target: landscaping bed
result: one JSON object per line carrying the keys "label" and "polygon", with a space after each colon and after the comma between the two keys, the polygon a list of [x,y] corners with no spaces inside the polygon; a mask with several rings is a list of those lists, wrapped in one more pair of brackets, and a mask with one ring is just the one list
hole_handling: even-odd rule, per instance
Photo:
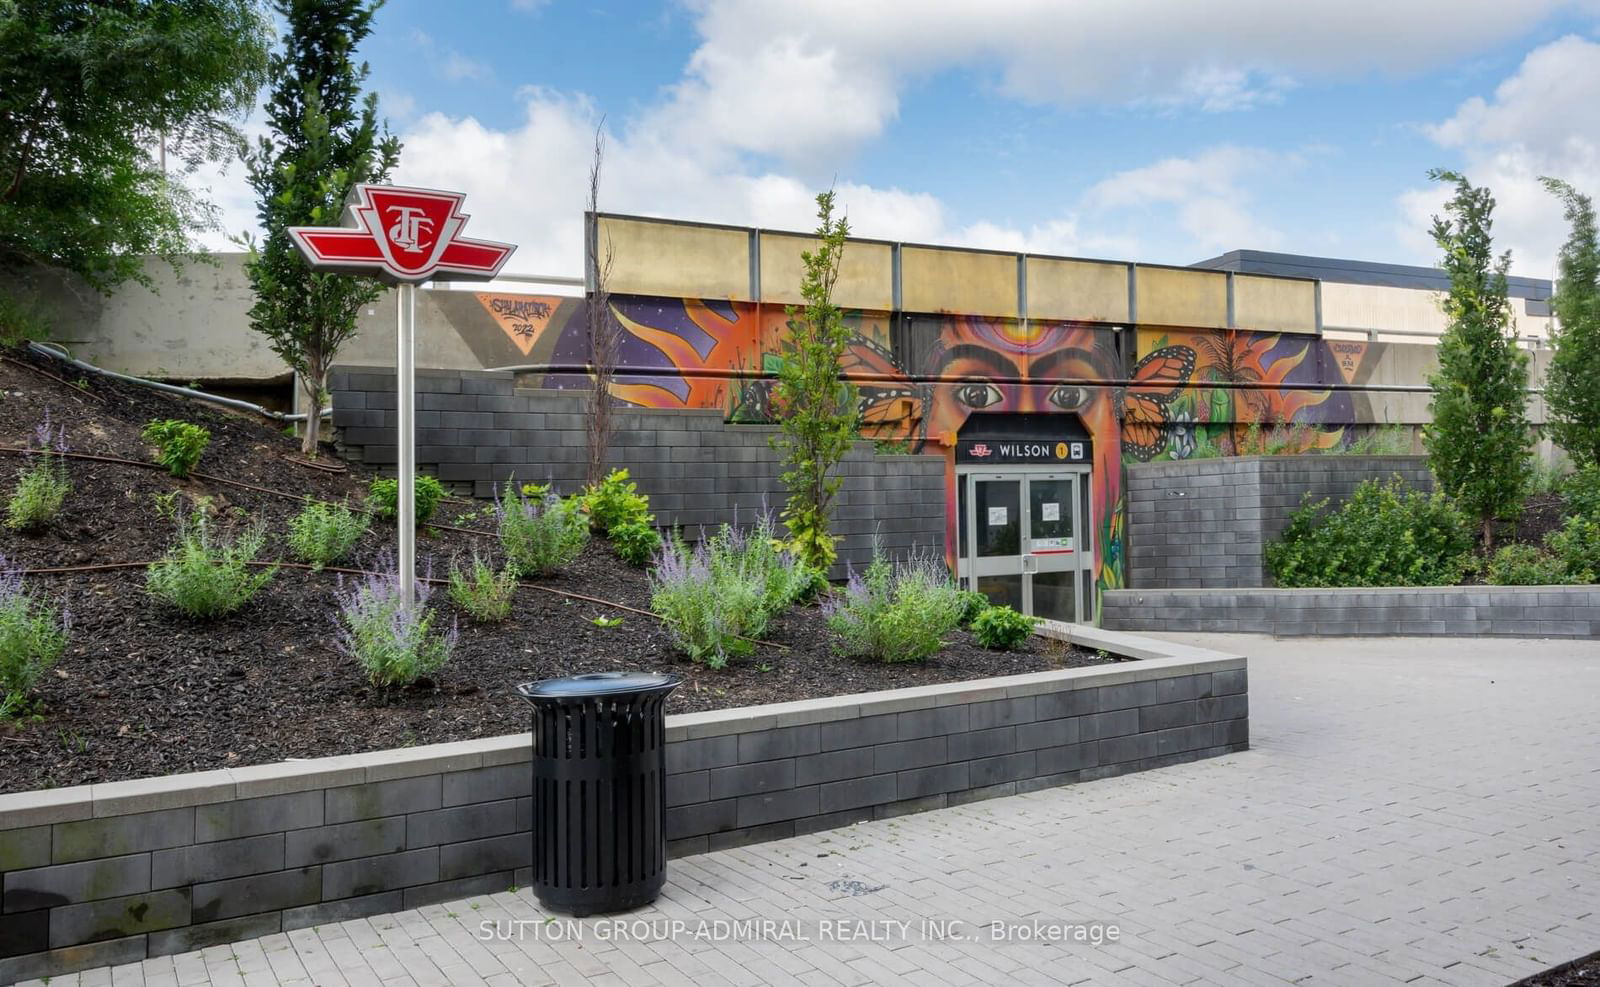
{"label": "landscaping bed", "polygon": [[[149,596],[142,567],[25,576],[30,591],[71,611],[71,638],[61,659],[36,689],[32,716],[0,727],[0,793],[516,733],[526,729],[527,709],[511,695],[515,684],[537,678],[619,669],[677,672],[686,682],[668,702],[669,713],[726,708],[1054,669],[1114,660],[1034,637],[1012,652],[982,650],[965,630],[950,633],[947,646],[924,663],[882,664],[837,656],[820,608],[806,605],[778,615],[752,656],[717,672],[683,660],[656,619],[606,604],[646,610],[651,592],[644,571],[623,565],[598,538],[562,572],[518,589],[510,619],[482,626],[460,618],[460,640],[451,663],[409,688],[372,687],[355,661],[336,648],[338,573],[285,568],[242,610],[213,622],[193,622]],[[0,527],[0,553],[27,570],[150,562],[166,550],[174,534],[158,500],[180,490],[187,500],[209,496],[220,519],[264,522],[272,537],[264,556],[284,557],[283,532],[302,503],[271,491],[358,502],[370,478],[358,465],[338,474],[299,463],[297,443],[266,423],[104,378],[86,379],[56,362],[9,349],[0,363],[0,446],[21,447],[47,412],[73,452],[150,461],[138,431],[149,419],[176,418],[204,425],[213,436],[193,477],[181,481],[155,469],[76,458],[67,463],[73,487],[60,515],[42,533],[26,535]],[[452,558],[495,548],[494,537],[451,528],[485,527],[480,504],[446,500],[435,517],[440,526],[419,538],[419,558],[441,576]],[[346,566],[371,564],[394,538],[394,526],[378,522],[361,540]],[[0,454],[0,490],[9,493],[26,460]],[[60,384],[18,365],[19,361],[70,379]],[[456,614],[438,590],[433,599],[447,622]],[[616,626],[597,626],[595,617],[623,618]]]}
{"label": "landscaping bed", "polygon": [[1600,952],[1521,981],[1514,987],[1600,987]]}

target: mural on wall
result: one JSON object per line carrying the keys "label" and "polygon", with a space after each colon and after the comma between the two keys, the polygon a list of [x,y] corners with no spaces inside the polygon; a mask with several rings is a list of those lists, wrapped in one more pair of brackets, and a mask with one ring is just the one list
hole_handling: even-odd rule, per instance
{"label": "mural on wall", "polygon": [[[1131,332],[1132,358],[1119,353],[1118,334],[1107,326],[939,315],[906,317],[896,333],[889,313],[855,311],[845,315],[856,336],[843,370],[856,385],[864,435],[911,453],[943,456],[947,464],[948,545],[956,545],[954,447],[956,435],[973,413],[1075,414],[1094,441],[1093,509],[1099,526],[1096,541],[1098,584],[1103,589],[1124,585],[1121,463],[1257,452],[1270,440],[1280,452],[1332,447],[1348,440],[1350,424],[1374,419],[1343,386],[1366,379],[1384,346],[1294,334],[1153,328]],[[623,332],[615,397],[637,407],[719,409],[733,422],[770,422],[783,413],[772,396],[788,319],[782,306],[712,300],[614,296],[611,304]],[[476,307],[498,331],[485,365],[507,365],[519,359],[536,387],[587,388],[584,299],[477,293]]]}
{"label": "mural on wall", "polygon": [[1137,343],[1144,360],[1179,349],[1193,353],[1190,375],[1165,400],[1164,437],[1148,445],[1125,440],[1124,449],[1132,462],[1271,452],[1292,453],[1329,449],[1348,442],[1358,421],[1353,393],[1331,385],[1350,384],[1381,347],[1372,344],[1332,341],[1314,336],[1246,331],[1140,329]]}

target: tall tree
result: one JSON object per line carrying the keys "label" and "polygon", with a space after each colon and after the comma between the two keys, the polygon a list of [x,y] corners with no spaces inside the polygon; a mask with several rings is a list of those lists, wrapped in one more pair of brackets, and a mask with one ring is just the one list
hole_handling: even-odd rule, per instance
{"label": "tall tree", "polygon": [[609,238],[601,245],[602,232],[598,219],[598,201],[604,152],[603,117],[596,130],[589,182],[587,209],[590,225],[587,240],[587,263],[592,285],[585,311],[585,326],[593,376],[593,385],[589,395],[586,424],[587,453],[586,485],[597,485],[605,478],[607,454],[613,439],[614,427],[612,385],[616,374],[622,337],[621,327],[611,308],[608,285],[613,263],[613,252]]}
{"label": "tall tree", "polygon": [[[102,291],[130,279],[150,284],[142,264],[151,253],[177,264],[191,248],[189,234],[214,226],[215,209],[185,189],[180,176],[205,161],[230,157],[239,137],[233,123],[246,113],[265,77],[270,24],[256,0],[0,0],[0,263],[13,267],[36,264],[71,270]],[[169,156],[175,167],[167,173],[162,158]]]}
{"label": "tall tree", "polygon": [[355,335],[358,311],[381,295],[382,287],[370,279],[310,272],[286,231],[293,225],[337,225],[351,189],[357,184],[386,181],[398,161],[401,145],[378,120],[376,93],[361,94],[369,66],[353,61],[355,50],[371,31],[371,21],[382,0],[275,0],[275,9],[287,27],[282,50],[271,57],[272,92],[266,106],[271,133],[244,151],[248,179],[257,196],[262,243],[252,245],[246,268],[257,298],[249,313],[252,329],[266,336],[272,349],[297,373],[306,398],[308,417],[302,443],[303,452],[315,456],[321,411],[326,403],[326,376],[341,346]]}
{"label": "tall tree", "polygon": [[1449,323],[1438,344],[1439,371],[1430,376],[1432,420],[1422,435],[1437,482],[1479,523],[1483,548],[1492,549],[1495,519],[1511,520],[1520,514],[1531,471],[1532,435],[1526,414],[1527,355],[1518,348],[1513,331],[1506,276],[1510,263],[1510,251],[1494,256],[1492,240],[1492,215],[1495,203],[1487,188],[1475,187],[1458,173],[1437,169],[1429,172],[1431,180],[1452,183],[1456,190],[1446,206],[1447,217],[1435,217],[1431,235],[1444,254],[1442,265],[1452,284],[1443,305]]}
{"label": "tall tree", "polygon": [[772,443],[784,456],[783,480],[790,493],[783,517],[795,552],[808,565],[825,572],[836,557],[835,539],[830,532],[829,510],[843,479],[832,472],[856,439],[858,414],[854,384],[840,379],[841,364],[853,336],[832,296],[849,231],[847,218],[833,219],[835,196],[831,190],[817,196],[819,222],[815,249],[802,252],[804,271],[801,288],[804,306],[787,306],[789,332],[781,347],[782,360],[774,392],[781,430]]}
{"label": "tall tree", "polygon": [[1562,180],[1542,178],[1543,184],[1563,201],[1571,232],[1560,253],[1557,287],[1551,303],[1559,324],[1552,330],[1553,357],[1544,382],[1549,434],[1579,466],[1600,464],[1600,246],[1597,242],[1596,217],[1591,199]]}

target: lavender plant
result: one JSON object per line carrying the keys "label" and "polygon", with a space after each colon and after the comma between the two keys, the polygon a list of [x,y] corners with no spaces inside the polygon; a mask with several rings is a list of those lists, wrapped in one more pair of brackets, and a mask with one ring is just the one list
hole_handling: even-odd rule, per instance
{"label": "lavender plant", "polygon": [[434,630],[435,613],[427,605],[432,592],[428,578],[417,580],[412,606],[405,607],[400,579],[393,556],[384,551],[364,578],[347,582],[341,574],[336,592],[341,618],[339,645],[342,651],[356,659],[373,685],[385,687],[411,684],[446,664],[458,642],[458,627],[453,619],[448,630]]}
{"label": "lavender plant", "polygon": [[370,515],[352,510],[346,505],[323,502],[316,502],[308,505],[290,521],[288,544],[295,556],[318,570],[343,558],[370,527]]}
{"label": "lavender plant", "polygon": [[64,454],[68,450],[64,426],[52,427],[48,408],[43,419],[28,442],[27,463],[18,479],[15,490],[8,502],[6,525],[14,530],[25,531],[42,527],[55,517],[72,488]]}
{"label": "lavender plant", "polygon": [[257,569],[253,564],[266,543],[265,528],[259,523],[248,526],[231,537],[218,535],[214,530],[209,508],[202,504],[190,512],[175,511],[177,541],[161,559],[151,564],[147,571],[147,588],[155,596],[192,618],[209,619],[232,613],[249,601],[276,573],[276,565]]}
{"label": "lavender plant", "polygon": [[451,602],[466,612],[477,622],[497,622],[505,619],[509,614],[517,582],[515,573],[508,567],[497,570],[475,551],[470,566],[458,567],[453,561],[448,578],[448,596]]}
{"label": "lavender plant", "polygon": [[564,501],[547,489],[538,497],[532,497],[509,482],[504,491],[497,491],[495,510],[500,543],[510,566],[518,576],[525,578],[552,573],[577,557],[589,540],[589,526],[576,501]]}
{"label": "lavender plant", "polygon": [[967,604],[950,578],[943,562],[931,555],[913,554],[903,562],[891,563],[875,545],[873,560],[863,573],[851,568],[845,590],[828,598],[822,606],[829,627],[839,636],[838,649],[844,655],[869,657],[884,662],[918,661],[935,653],[944,645],[943,636],[958,627]]}
{"label": "lavender plant", "polygon": [[748,654],[752,647],[748,639],[763,636],[771,618],[801,598],[814,586],[811,573],[792,552],[780,547],[771,513],[763,512],[748,532],[726,523],[715,535],[703,539],[691,549],[678,537],[665,546],[651,575],[653,610],[662,617],[677,646],[692,659],[714,668],[725,667],[729,658]]}
{"label": "lavender plant", "polygon": [[58,659],[68,639],[71,621],[70,612],[64,609],[59,613],[47,604],[30,596],[23,587],[21,569],[0,555],[0,721],[12,717],[26,707],[30,693],[40,678]]}

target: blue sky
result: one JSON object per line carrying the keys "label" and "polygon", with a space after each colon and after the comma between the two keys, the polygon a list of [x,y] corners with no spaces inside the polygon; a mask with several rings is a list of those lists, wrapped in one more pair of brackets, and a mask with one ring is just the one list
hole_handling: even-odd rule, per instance
{"label": "blue sky", "polygon": [[[702,0],[627,3],[388,0],[363,51],[392,126],[407,139],[399,180],[462,188],[477,215],[472,230],[524,244],[514,267],[547,274],[578,271],[583,186],[593,132],[603,115],[607,146],[603,209],[774,227],[809,227],[811,193],[833,182],[861,235],[1185,264],[1230,248],[1272,249],[1390,261],[1432,263],[1426,225],[1442,196],[1424,177],[1429,166],[1462,168],[1501,198],[1498,229],[1519,273],[1548,276],[1563,233],[1558,210],[1535,179],[1553,172],[1600,193],[1600,5],[1559,0],[1302,1],[1220,0],[1205,5],[1169,0]],[[232,228],[248,225],[248,202],[235,175],[207,176]]]}

